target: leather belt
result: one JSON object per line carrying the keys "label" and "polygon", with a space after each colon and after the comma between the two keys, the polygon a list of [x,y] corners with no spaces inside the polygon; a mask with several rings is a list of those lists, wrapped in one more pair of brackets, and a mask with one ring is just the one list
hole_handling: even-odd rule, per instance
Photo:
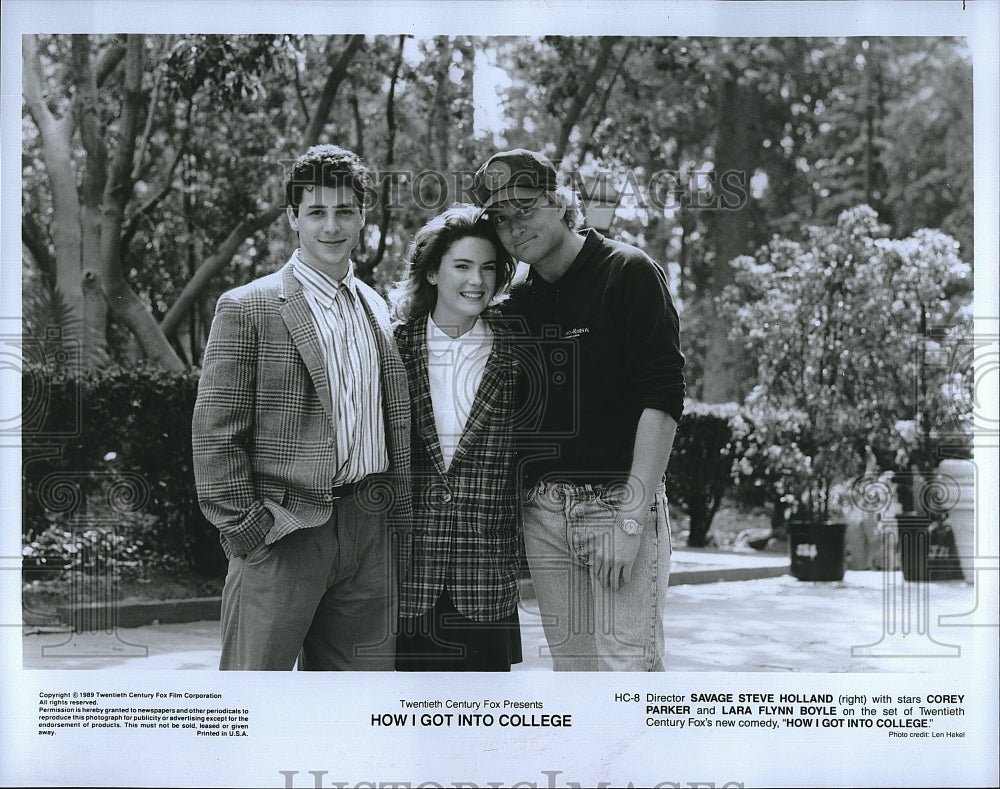
{"label": "leather belt", "polygon": [[334,499],[339,499],[348,497],[354,494],[360,482],[356,482],[332,487],[329,492],[331,497]]}

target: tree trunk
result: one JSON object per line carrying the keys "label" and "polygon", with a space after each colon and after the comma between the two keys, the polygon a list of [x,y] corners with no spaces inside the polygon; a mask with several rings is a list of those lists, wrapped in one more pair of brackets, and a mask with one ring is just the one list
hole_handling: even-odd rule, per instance
{"label": "tree trunk", "polygon": [[332,39],[327,48],[328,59],[331,64],[331,70],[328,76],[315,111],[303,138],[303,146],[307,147],[317,144],[329,117],[332,106],[340,86],[347,77],[347,71],[351,61],[364,41],[364,35],[352,35],[338,57],[334,58],[335,50]]}
{"label": "tree trunk", "polygon": [[136,142],[139,132],[142,113],[142,86],[144,51],[144,36],[130,34],[126,39],[125,73],[116,149],[111,161],[102,201],[99,272],[100,283],[112,314],[133,332],[149,360],[167,369],[181,371],[185,365],[170,344],[150,311],[127,283],[122,270],[122,235],[125,207],[132,194],[133,183],[131,179]]}
{"label": "tree trunk", "polygon": [[426,164],[437,168],[439,172],[448,172],[448,157],[451,146],[451,135],[454,92],[450,74],[454,49],[448,36],[436,36],[437,58],[436,70],[437,83],[429,117],[430,132],[429,147],[432,159]]}
{"label": "tree trunk", "polygon": [[39,132],[46,175],[50,185],[53,210],[51,233],[55,254],[55,284],[78,327],[84,326],[84,298],[81,274],[82,236],[80,220],[81,207],[76,184],[76,172],[70,152],[74,126],[71,112],[57,117],[47,104],[47,89],[36,36],[28,35],[23,38],[23,85],[25,105]]}
{"label": "tree trunk", "polygon": [[[740,83],[737,75],[725,68],[718,91],[715,160],[716,187],[720,186],[727,174],[736,174],[744,179],[744,185],[749,190],[749,179],[754,169],[754,119],[756,107],[752,88]],[[738,402],[742,396],[739,371],[740,355],[728,338],[728,324],[717,317],[714,305],[709,311],[707,346],[702,394],[705,403]],[[715,258],[712,273],[712,296],[721,293],[724,287],[732,282],[734,275],[729,261],[740,255],[750,252],[749,213],[745,203],[734,209],[715,204],[714,240]],[[720,201],[725,197],[716,193],[716,199]]]}
{"label": "tree trunk", "polygon": [[82,182],[79,192],[81,201],[80,216],[82,239],[80,276],[84,277],[83,336],[89,347],[105,348],[108,313],[108,305],[89,281],[101,267],[101,215],[103,196],[107,178],[107,151],[100,116],[96,76],[91,64],[91,47],[88,35],[72,35],[73,78],[75,85],[73,112],[85,153]]}

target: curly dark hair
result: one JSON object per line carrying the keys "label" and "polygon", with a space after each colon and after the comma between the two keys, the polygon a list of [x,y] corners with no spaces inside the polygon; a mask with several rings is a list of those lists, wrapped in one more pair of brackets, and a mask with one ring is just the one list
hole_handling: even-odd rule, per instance
{"label": "curly dark hair", "polygon": [[351,188],[360,206],[365,209],[372,193],[370,191],[374,183],[372,173],[357,154],[340,146],[329,144],[324,144],[311,147],[294,161],[285,184],[285,199],[288,206],[297,211],[303,190],[307,188],[326,186],[334,187],[343,186]]}

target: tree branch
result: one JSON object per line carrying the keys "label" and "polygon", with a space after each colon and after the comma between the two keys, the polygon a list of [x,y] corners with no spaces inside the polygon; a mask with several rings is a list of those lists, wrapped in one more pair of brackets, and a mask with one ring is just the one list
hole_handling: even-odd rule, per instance
{"label": "tree branch", "polygon": [[125,280],[122,268],[122,229],[125,206],[132,192],[131,174],[143,103],[142,88],[144,50],[144,36],[129,34],[126,40],[125,71],[117,148],[111,161],[103,197],[102,212],[100,274],[90,270],[84,272],[84,285],[99,285],[112,313],[132,331],[147,358],[168,369],[183,370],[185,366],[160,329],[150,311]]}
{"label": "tree branch", "polygon": [[129,219],[122,234],[122,255],[126,254],[141,223],[164,198],[173,191],[173,175],[180,160],[186,149],[186,145],[189,138],[190,124],[182,131],[180,143],[166,172],[163,176],[163,185],[157,192],[138,209],[134,213]]}
{"label": "tree branch", "polygon": [[346,78],[350,62],[364,41],[364,35],[352,35],[338,58],[332,62],[333,52],[332,45],[328,47],[328,57],[331,61],[331,70],[328,76],[312,119],[304,135],[303,146],[307,147],[317,144],[328,117],[337,93],[341,85]]}
{"label": "tree branch", "polygon": [[82,260],[84,267],[95,266],[101,253],[101,227],[100,208],[107,177],[107,152],[104,140],[105,130],[101,124],[96,80],[91,61],[91,45],[89,36],[82,34],[72,35],[71,44],[74,88],[73,112],[85,153],[80,198],[81,204],[80,221],[82,232]]}
{"label": "tree branch", "polygon": [[185,315],[197,301],[213,277],[227,265],[245,240],[255,233],[267,227],[285,211],[282,207],[274,207],[255,217],[247,217],[231,231],[224,241],[216,248],[215,252],[202,263],[183,289],[160,323],[160,328],[166,336],[172,337],[176,334]]}
{"label": "tree branch", "polygon": [[132,183],[131,174],[141,114],[142,96],[141,86],[143,73],[144,44],[142,35],[129,35],[127,39],[126,68],[117,147],[109,168],[104,197],[104,219],[106,225],[117,225],[116,240],[108,239],[104,249],[117,249],[120,244],[120,228],[125,204],[131,192]]}
{"label": "tree branch", "polygon": [[[399,35],[397,55],[394,62],[386,104],[387,138],[387,149],[384,166],[386,171],[391,172],[394,163],[395,141],[397,130],[395,107],[395,94],[403,58],[406,35]],[[391,218],[390,198],[391,180],[387,178],[383,180],[381,191],[381,212],[379,226],[380,233],[376,255],[358,274],[363,280],[367,280],[370,274],[383,258],[386,251],[388,226]]]}
{"label": "tree branch", "polygon": [[[152,132],[153,126],[153,120],[156,114],[156,108],[162,86],[164,72],[162,68],[157,70],[146,116],[146,121],[134,159],[130,180],[134,182],[139,179]],[[173,36],[169,36],[165,43],[164,47],[168,52],[172,46]]]}
{"label": "tree branch", "polygon": [[293,79],[296,95],[303,118],[304,125],[308,126],[310,122],[310,116],[309,111],[304,94],[299,73],[298,65],[296,62],[293,66]]}
{"label": "tree branch", "polygon": [[[115,35],[98,54],[96,64],[93,68],[95,85],[99,90],[122,62],[126,51],[123,37]],[[60,76],[59,82],[62,92],[67,96],[71,96],[75,78],[73,70],[65,70]]]}
{"label": "tree branch", "polygon": [[597,83],[606,68],[614,46],[622,37],[611,36],[602,38],[598,55],[590,71],[577,91],[561,125],[554,160],[559,161],[564,157],[571,132],[579,120],[587,103],[594,92]]}
{"label": "tree branch", "polygon": [[611,77],[593,116],[593,122],[590,133],[584,143],[580,156],[585,156],[587,152],[593,149],[596,132],[599,125],[605,118],[606,108],[613,89],[623,69],[635,46],[633,41],[629,41]]}
{"label": "tree branch", "polygon": [[363,159],[365,158],[364,151],[365,135],[364,137],[364,122],[361,114],[359,102],[356,91],[352,91],[348,100],[351,107],[355,129],[355,152]]}
{"label": "tree branch", "polygon": [[123,41],[120,37],[116,37],[99,53],[95,70],[95,83],[98,88],[102,86],[107,79],[114,71],[124,58],[126,52],[126,48]]}

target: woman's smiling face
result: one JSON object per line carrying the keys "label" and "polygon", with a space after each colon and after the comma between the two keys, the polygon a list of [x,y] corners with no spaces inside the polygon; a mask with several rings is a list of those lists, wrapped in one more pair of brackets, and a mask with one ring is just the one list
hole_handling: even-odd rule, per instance
{"label": "woman's smiling face", "polygon": [[497,292],[497,251],[491,242],[482,238],[468,236],[458,240],[444,253],[437,271],[428,275],[428,281],[436,287],[437,299],[433,312],[433,320],[441,329],[454,328],[458,336],[469,330]]}

